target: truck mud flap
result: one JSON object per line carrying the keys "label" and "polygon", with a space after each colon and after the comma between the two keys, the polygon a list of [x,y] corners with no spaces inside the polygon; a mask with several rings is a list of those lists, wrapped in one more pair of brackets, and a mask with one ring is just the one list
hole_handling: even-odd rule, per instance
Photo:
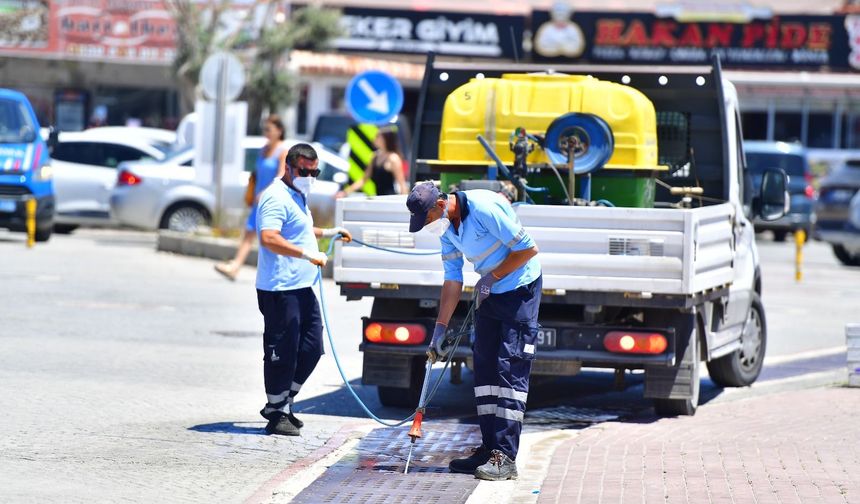
{"label": "truck mud flap", "polygon": [[679,315],[675,320],[676,338],[676,356],[682,356],[673,366],[645,366],[645,378],[644,397],[655,399],[686,399],[694,397],[697,392],[699,377],[699,348],[698,333],[695,322],[696,318],[694,313]]}
{"label": "truck mud flap", "polygon": [[410,383],[412,368],[412,364],[414,357],[410,355],[399,356],[390,354],[381,354],[364,352],[363,363],[362,384],[403,388],[410,388]]}

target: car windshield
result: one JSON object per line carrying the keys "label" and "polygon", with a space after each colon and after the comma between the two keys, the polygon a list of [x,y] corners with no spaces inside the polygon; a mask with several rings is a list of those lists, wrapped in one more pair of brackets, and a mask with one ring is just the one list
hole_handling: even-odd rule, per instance
{"label": "car windshield", "polygon": [[150,142],[152,146],[164,154],[168,157],[172,156],[174,153],[174,145],[171,143],[160,141],[156,141],[154,140]]}
{"label": "car windshield", "polygon": [[776,153],[764,153],[746,152],[747,166],[751,173],[756,174],[762,174],[766,169],[775,168],[781,168],[788,176],[798,176],[803,177],[804,173],[804,160],[802,156],[790,154]]}
{"label": "car windshield", "polygon": [[23,103],[16,101],[5,99],[0,99],[0,143],[16,144],[21,143],[29,143],[35,140],[36,134],[34,124]]}
{"label": "car windshield", "polygon": [[193,146],[181,146],[173,149],[165,151],[166,157],[163,163],[173,163],[177,158],[181,157],[185,157],[185,154],[190,151],[193,150]]}

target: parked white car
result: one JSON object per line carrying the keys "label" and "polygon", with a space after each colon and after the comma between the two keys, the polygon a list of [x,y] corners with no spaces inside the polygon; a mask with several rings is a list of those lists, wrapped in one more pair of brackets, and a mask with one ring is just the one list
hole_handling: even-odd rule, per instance
{"label": "parked white car", "polygon": [[[215,205],[215,197],[210,187],[200,185],[195,182],[195,171],[193,166],[194,152],[192,147],[178,152],[159,163],[125,163],[120,167],[117,184],[110,199],[112,217],[121,224],[148,230],[167,229],[191,233],[201,226],[210,225]],[[309,198],[309,204],[317,225],[331,225],[333,221],[336,194],[347,180],[348,162],[319,145],[314,144],[320,160],[319,165],[321,172]],[[223,204],[224,226],[243,226],[248,210],[244,202],[244,195],[250,174],[255,168],[256,159],[265,142],[264,137],[246,137],[242,143],[245,153],[245,170],[229,180],[225,180],[222,194]],[[288,140],[284,142],[289,148],[299,140]]]}
{"label": "parked white car", "polygon": [[150,128],[105,127],[78,132],[64,132],[59,135],[59,141],[54,147],[51,153],[56,201],[55,229],[67,232],[80,225],[111,225],[109,198],[117,179],[117,167],[124,161],[152,160],[157,161],[167,158],[172,141],[157,130],[154,137]]}

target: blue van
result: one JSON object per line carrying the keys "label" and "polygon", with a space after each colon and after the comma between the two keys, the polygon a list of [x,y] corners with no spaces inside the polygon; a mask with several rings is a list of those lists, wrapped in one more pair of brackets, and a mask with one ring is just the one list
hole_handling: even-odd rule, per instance
{"label": "blue van", "polygon": [[55,208],[55,202],[48,146],[40,135],[40,125],[29,101],[22,93],[12,90],[0,88],[0,228],[26,232],[26,201],[32,199],[37,201],[35,240],[42,242],[47,241],[52,233]]}

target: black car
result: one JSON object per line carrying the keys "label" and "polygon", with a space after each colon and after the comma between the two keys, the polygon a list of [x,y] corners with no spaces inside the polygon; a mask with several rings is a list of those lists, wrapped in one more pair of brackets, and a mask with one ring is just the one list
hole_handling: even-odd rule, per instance
{"label": "black car", "polygon": [[840,165],[821,181],[818,200],[815,209],[817,220],[814,233],[815,239],[830,243],[837,258],[845,265],[860,266],[860,160],[849,160]]}
{"label": "black car", "polygon": [[773,231],[775,241],[784,241],[788,233],[803,229],[809,237],[814,223],[813,209],[815,193],[812,183],[812,174],[805,150],[801,145],[782,142],[745,141],[744,146],[747,169],[753,181],[754,193],[760,191],[762,175],[767,168],[781,168],[789,177],[788,190],[790,197],[790,208],[786,215],[776,221],[765,221],[758,218],[753,221],[756,232],[767,230]]}

